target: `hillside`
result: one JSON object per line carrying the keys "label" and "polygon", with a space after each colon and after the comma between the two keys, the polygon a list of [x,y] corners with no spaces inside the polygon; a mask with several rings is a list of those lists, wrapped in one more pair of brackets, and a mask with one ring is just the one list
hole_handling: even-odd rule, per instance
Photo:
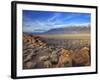
{"label": "hillside", "polygon": [[55,39],[57,40],[51,39],[47,39],[39,36],[27,34],[25,32],[23,35],[23,69],[28,69],[45,68],[50,68],[67,67],[72,67],[85,66],[89,66],[91,65],[90,56],[90,47],[89,47],[90,45],[88,44],[88,40],[79,40],[75,39],[77,40],[65,39],[67,40],[63,39]]}
{"label": "hillside", "polygon": [[44,34],[67,34],[80,33],[90,33],[90,27],[89,26],[85,26],[81,27],[78,26],[74,27],[73,26],[69,27],[59,28],[52,29],[43,33]]}

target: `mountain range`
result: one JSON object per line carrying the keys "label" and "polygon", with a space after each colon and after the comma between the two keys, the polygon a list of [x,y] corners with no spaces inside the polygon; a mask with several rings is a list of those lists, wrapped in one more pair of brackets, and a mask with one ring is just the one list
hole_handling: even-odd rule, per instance
{"label": "mountain range", "polygon": [[57,28],[51,29],[47,31],[40,33],[36,33],[32,32],[34,33],[28,33],[31,34],[36,34],[34,35],[43,34],[71,34],[84,33],[90,33],[90,29],[91,31],[90,26],[68,26],[70,27]]}
{"label": "mountain range", "polygon": [[80,27],[76,26],[76,27],[71,26],[71,27],[58,28],[52,29],[47,31],[41,34],[72,34],[75,33],[73,34],[78,33],[90,33],[90,27],[88,26]]}

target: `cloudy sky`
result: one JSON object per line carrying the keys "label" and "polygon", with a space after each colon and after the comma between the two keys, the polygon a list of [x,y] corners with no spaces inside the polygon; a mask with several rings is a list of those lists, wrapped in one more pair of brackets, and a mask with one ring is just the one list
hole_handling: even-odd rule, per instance
{"label": "cloudy sky", "polygon": [[79,13],[65,12],[56,12],[42,11],[37,11],[23,10],[23,32],[30,32],[37,33],[35,32],[39,33],[47,31],[54,28],[58,28],[70,26],[79,25],[88,25],[90,24],[91,16],[89,13]]}

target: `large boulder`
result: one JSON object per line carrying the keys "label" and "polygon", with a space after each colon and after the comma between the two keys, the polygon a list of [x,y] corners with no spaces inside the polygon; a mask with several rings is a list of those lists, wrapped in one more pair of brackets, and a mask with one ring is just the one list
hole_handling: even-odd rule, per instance
{"label": "large boulder", "polygon": [[89,50],[88,52],[89,49],[85,47],[79,50],[74,51],[74,53],[72,57],[74,66],[89,66],[90,65],[90,61]]}
{"label": "large boulder", "polygon": [[59,60],[57,66],[58,67],[71,67],[72,65],[72,58],[69,51],[65,49],[62,48],[60,52]]}

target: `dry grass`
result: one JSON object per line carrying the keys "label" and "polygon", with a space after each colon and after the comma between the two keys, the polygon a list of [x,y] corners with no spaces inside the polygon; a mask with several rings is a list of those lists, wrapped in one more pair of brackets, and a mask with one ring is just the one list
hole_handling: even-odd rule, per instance
{"label": "dry grass", "polygon": [[54,34],[52,35],[39,35],[42,37],[47,38],[60,39],[90,39],[90,34]]}

